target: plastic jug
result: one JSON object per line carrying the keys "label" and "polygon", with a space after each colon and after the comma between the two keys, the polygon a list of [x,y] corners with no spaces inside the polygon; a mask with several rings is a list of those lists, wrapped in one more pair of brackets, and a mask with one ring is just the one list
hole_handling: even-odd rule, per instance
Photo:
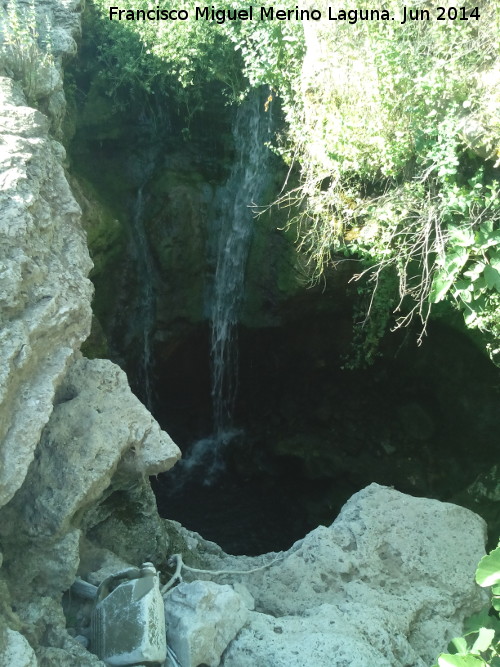
{"label": "plastic jug", "polygon": [[144,563],[141,568],[131,568],[113,575],[104,580],[99,587],[91,620],[91,649],[102,661],[111,666],[137,665],[144,662],[162,664],[166,659],[167,654],[164,607],[159,585],[159,576],[154,566],[150,563]]}

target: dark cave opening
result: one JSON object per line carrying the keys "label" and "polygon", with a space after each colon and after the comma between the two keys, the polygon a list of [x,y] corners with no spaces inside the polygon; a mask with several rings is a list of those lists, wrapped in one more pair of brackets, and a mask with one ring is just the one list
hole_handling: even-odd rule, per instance
{"label": "dark cave opening", "polygon": [[[474,506],[467,488],[495,463],[495,448],[490,435],[500,426],[491,387],[497,382],[497,371],[464,335],[437,322],[431,324],[429,335],[420,348],[411,336],[389,336],[384,342],[383,357],[367,370],[342,370],[342,359],[349,344],[347,328],[338,314],[308,312],[283,326],[256,329],[239,327],[239,387],[234,423],[239,432],[224,448],[224,471],[206,485],[206,468],[201,466],[180,486],[178,467],[152,481],[161,515],[178,521],[232,553],[254,554],[285,549],[319,524],[330,524],[351,495],[372,482],[395,487],[401,492]],[[211,422],[208,326],[195,328],[166,357],[156,348],[155,416],[188,457],[193,444],[210,434]]]}

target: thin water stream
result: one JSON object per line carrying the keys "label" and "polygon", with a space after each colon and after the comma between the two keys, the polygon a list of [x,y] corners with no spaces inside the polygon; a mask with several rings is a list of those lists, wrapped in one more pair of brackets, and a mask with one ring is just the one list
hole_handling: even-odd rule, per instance
{"label": "thin water stream", "polygon": [[238,350],[237,327],[245,290],[245,273],[255,220],[268,177],[269,149],[266,144],[271,134],[271,116],[264,112],[260,94],[253,94],[237,111],[232,131],[236,155],[229,178],[217,193],[209,231],[211,242],[209,246],[209,263],[213,269],[207,308],[210,322],[210,338],[211,394],[213,421],[213,431],[210,437],[196,443],[191,454],[196,458],[201,457],[208,466],[208,480],[223,468],[223,452],[227,444],[240,432],[233,422],[234,410],[238,386]]}
{"label": "thin water stream", "polygon": [[238,324],[245,291],[245,275],[255,221],[269,176],[270,151],[266,144],[270,140],[272,117],[264,109],[261,95],[253,94],[237,110],[232,129],[235,157],[229,177],[216,194],[208,229],[209,236],[208,251],[209,282],[206,301],[206,311],[210,324],[210,352],[212,427],[211,434],[193,444],[190,450],[176,467],[174,486],[179,487],[195,472],[205,484],[211,484],[224,471],[224,452],[228,444],[242,433],[233,419],[238,386]]}
{"label": "thin water stream", "polygon": [[269,150],[266,144],[270,137],[270,115],[264,113],[259,96],[254,95],[238,109],[233,129],[233,137],[236,150],[236,157],[229,179],[219,191],[216,199],[215,212],[210,229],[213,246],[215,270],[209,305],[211,326],[211,365],[214,436],[216,441],[227,439],[227,433],[233,430],[233,415],[238,382],[238,354],[237,327],[245,286],[245,273],[255,218],[268,175]]}
{"label": "thin water stream", "polygon": [[137,385],[141,394],[141,398],[147,407],[151,409],[152,401],[152,386],[151,375],[152,357],[151,342],[155,321],[155,304],[154,271],[153,261],[144,224],[144,199],[143,186],[141,185],[137,191],[132,212],[131,223],[135,252],[135,258],[137,270],[137,283],[139,291],[138,305],[135,314],[135,320],[133,328],[138,338],[139,356]]}

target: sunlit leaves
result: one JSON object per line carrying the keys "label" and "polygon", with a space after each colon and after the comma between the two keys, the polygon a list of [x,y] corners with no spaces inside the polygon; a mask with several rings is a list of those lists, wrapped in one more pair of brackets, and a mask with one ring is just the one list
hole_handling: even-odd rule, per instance
{"label": "sunlit leaves", "polygon": [[500,545],[490,553],[482,558],[478,566],[476,573],[476,582],[481,586],[487,587],[500,583]]}
{"label": "sunlit leaves", "polygon": [[479,562],[476,572],[476,582],[483,587],[492,586],[492,610],[485,608],[479,613],[472,616],[464,623],[464,635],[452,640],[448,647],[449,653],[440,655],[438,659],[438,667],[500,667],[500,621],[496,612],[500,607],[500,546],[484,557]]}

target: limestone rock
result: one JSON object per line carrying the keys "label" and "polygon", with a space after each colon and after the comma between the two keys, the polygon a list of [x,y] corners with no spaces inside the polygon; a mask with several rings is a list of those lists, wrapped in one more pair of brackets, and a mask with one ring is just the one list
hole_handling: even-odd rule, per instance
{"label": "limestone rock", "polygon": [[113,553],[106,549],[98,547],[84,537],[81,538],[80,545],[80,561],[78,574],[82,579],[95,586],[98,586],[108,577],[130,567],[132,563],[121,560]]}
{"label": "limestone rock", "polygon": [[51,595],[59,599],[62,592],[70,587],[75,578],[79,560],[79,542],[81,531],[73,530],[61,536],[39,538],[35,541],[24,533],[24,527],[19,515],[6,510],[1,519],[8,525],[14,526],[17,530],[12,536],[3,537],[5,545],[5,571],[8,575],[9,589],[14,600],[27,599],[33,599],[38,595],[46,596]]}
{"label": "limestone rock", "polygon": [[[59,602],[47,597],[39,597],[27,602],[23,602],[18,605],[18,611],[23,623],[23,633],[35,650],[37,661],[34,665],[49,667],[95,667],[104,665],[96,656],[89,652],[75,639],[68,634],[65,629],[66,620]],[[17,667],[17,662],[10,662],[7,667]],[[0,650],[0,665],[3,667],[1,660],[3,656]]]}
{"label": "limestone rock", "polygon": [[85,515],[86,534],[92,542],[107,549],[126,562],[137,564],[147,561],[158,563],[163,562],[169,550],[170,537],[164,523],[158,515],[155,498],[148,480],[144,479],[125,489],[110,490],[110,495],[100,504],[93,507]]}
{"label": "limestone rock", "polygon": [[[61,68],[62,56],[74,53],[79,25],[79,1],[38,0],[33,4],[23,0],[11,4],[34,20],[25,21],[27,41],[32,40],[31,62],[19,60],[14,46],[2,41],[14,22],[5,20],[5,5],[0,9],[0,70],[16,80],[0,77],[0,359],[0,536],[1,546],[0,663],[22,667],[35,664],[43,665],[87,665],[100,663],[68,635],[60,595],[71,586],[79,565],[83,518],[90,507],[96,508],[116,490],[146,485],[146,476],[170,468],[179,456],[177,448],[130,391],[125,374],[110,362],[81,360],[77,351],[90,332],[92,287],[87,275],[92,267],[81,222],[81,211],[69,188],[64,170],[65,150],[55,139],[65,107]],[[35,39],[35,24],[48,26],[52,53],[43,53],[44,34]],[[151,496],[143,495],[150,515],[157,511]],[[27,105],[36,104],[41,111]]]}
{"label": "limestone rock", "polygon": [[[218,577],[218,581],[244,583],[255,600],[255,612],[224,654],[221,663],[224,667],[268,666],[277,667],[341,667],[429,666],[452,637],[461,634],[464,618],[479,610],[488,597],[474,582],[474,573],[478,562],[484,553],[485,523],[480,517],[461,507],[428,499],[410,497],[392,489],[372,484],[349,500],[331,527],[320,526],[282,555],[271,566],[242,577],[237,575]],[[270,562],[271,555],[255,558],[222,556],[209,546],[203,568],[245,570]]]}
{"label": "limestone rock", "polygon": [[42,430],[51,413],[55,388],[63,376],[69,359],[89,333],[91,317],[90,303],[92,288],[86,277],[91,265],[83,233],[79,225],[80,210],[69,189],[61,163],[64,153],[62,146],[48,137],[48,121],[40,112],[21,105],[22,95],[10,80],[2,78],[0,82],[0,119],[3,149],[0,154],[0,254],[2,261],[0,272],[0,354],[2,361],[0,377],[0,506],[6,503],[22,484]]}
{"label": "limestone rock", "polygon": [[241,597],[230,586],[217,584],[207,581],[196,581],[192,583],[182,583],[165,596],[165,613],[167,625],[167,644],[173,648],[182,667],[197,667],[202,664],[211,667],[218,667],[223,652],[245,623],[249,613]]}
{"label": "limestone rock", "polygon": [[68,531],[76,515],[97,502],[115,477],[116,485],[125,487],[134,485],[139,477],[170,469],[181,455],[177,447],[130,390],[125,374],[112,362],[105,360],[88,360],[83,358],[76,361],[69,370],[57,394],[55,408],[42,437],[36,459],[31,467],[25,484],[16,497],[14,505],[22,516],[25,529],[31,536],[55,536]]}
{"label": "limestone rock", "polygon": [[[363,633],[351,627],[351,615],[329,605],[322,605],[305,617],[288,616],[276,619],[269,615],[256,613],[251,614],[249,627],[243,629],[236,641],[232,643],[225,655],[222,664],[226,667],[299,667],[306,665],[310,667],[393,667],[405,665],[419,667],[429,667],[406,645],[405,656],[400,651],[401,662],[395,662],[388,657],[391,652],[391,639],[381,650],[373,645],[369,632],[378,622],[371,619],[371,613],[359,606],[359,611],[364,611],[363,620],[370,620]],[[398,638],[394,638],[394,644],[398,645]],[[386,635],[390,637],[390,628]]]}
{"label": "limestone rock", "polygon": [[[151,552],[154,557],[164,557],[166,538],[155,532],[153,519],[157,515],[151,489],[144,499],[145,490],[139,494],[141,501],[134,515],[136,488],[145,485],[144,476],[170,468],[179,456],[179,450],[130,390],[125,374],[114,364],[106,360],[77,359],[72,365],[58,390],[54,410],[43,434],[25,482],[14,498],[2,511],[0,531],[5,557],[4,567],[10,582],[11,593],[19,600],[39,595],[58,597],[72,585],[79,565],[81,526],[88,531],[89,521],[84,526],[84,515],[90,507],[97,516],[100,505],[104,503],[104,517],[117,512],[125,517],[126,528],[120,527],[129,542],[124,554],[126,562],[134,562],[137,548]],[[105,504],[117,489],[124,490],[118,500],[128,499],[125,508],[114,502],[109,508]],[[148,529],[147,539],[139,539],[141,524]],[[104,537],[114,535],[107,525]]]}
{"label": "limestone rock", "polygon": [[6,634],[6,646],[0,653],[0,667],[37,667],[38,663],[34,652],[26,639],[19,633],[13,630],[7,629]]}

